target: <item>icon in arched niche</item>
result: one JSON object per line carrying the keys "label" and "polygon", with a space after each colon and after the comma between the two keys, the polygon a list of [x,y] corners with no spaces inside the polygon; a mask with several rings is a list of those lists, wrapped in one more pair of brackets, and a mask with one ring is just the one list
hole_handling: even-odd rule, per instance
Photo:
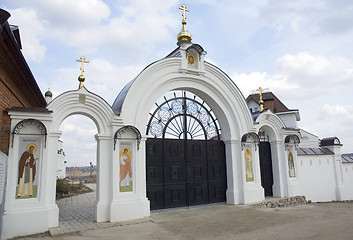
{"label": "icon in arched niche", "polygon": [[254,181],[253,168],[252,157],[252,153],[250,149],[248,148],[246,148],[244,155],[245,159],[246,171],[246,181],[249,182]]}
{"label": "icon in arched niche", "polygon": [[120,146],[119,156],[120,168],[120,179],[119,184],[120,192],[132,192],[133,190],[133,181],[132,160],[131,143],[121,143]]}
{"label": "icon in arched niche", "polygon": [[294,159],[290,148],[287,148],[288,159],[289,175],[290,178],[294,178],[295,176],[295,172]]}
{"label": "icon in arched niche", "polygon": [[40,148],[39,150],[40,142],[40,138],[21,138],[19,146],[19,157],[18,174],[18,178],[16,190],[16,199],[31,198],[36,198],[38,189],[38,177],[36,177],[36,173],[37,173],[39,169],[38,165],[38,161],[40,158]]}

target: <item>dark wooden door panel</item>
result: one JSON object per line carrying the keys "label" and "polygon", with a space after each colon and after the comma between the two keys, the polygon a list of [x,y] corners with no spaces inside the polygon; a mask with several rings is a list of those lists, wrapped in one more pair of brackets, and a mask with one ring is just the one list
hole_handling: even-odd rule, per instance
{"label": "dark wooden door panel", "polygon": [[227,187],[226,181],[213,181],[209,182],[209,202],[212,203],[218,202],[222,202],[226,201],[226,191]]}
{"label": "dark wooden door panel", "polygon": [[164,188],[164,194],[165,204],[165,208],[182,207],[187,205],[186,202],[186,184],[175,184],[171,185],[165,185]]}
{"label": "dark wooden door panel", "polygon": [[188,204],[189,206],[205,204],[209,203],[208,196],[208,186],[207,182],[202,182],[204,183],[191,183],[187,184],[187,190]]}
{"label": "dark wooden door panel", "polygon": [[154,210],[159,209],[163,209],[165,208],[164,203],[164,188],[163,184],[158,184],[160,185],[147,185],[147,196],[150,202],[150,208]]}
{"label": "dark wooden door panel", "polygon": [[186,182],[185,169],[185,162],[179,161],[181,162],[168,162],[164,164],[164,182],[165,184],[176,183],[184,183]]}
{"label": "dark wooden door panel", "polygon": [[265,196],[273,196],[273,176],[272,163],[271,150],[271,146],[269,142],[260,142],[259,148],[260,162],[261,183],[263,188],[265,192]]}
{"label": "dark wooden door panel", "polygon": [[220,141],[183,140],[171,139],[148,139],[146,145],[146,160],[147,196],[150,201],[151,210],[158,209],[180,207],[219,202],[223,202],[226,198],[225,193],[227,187],[226,180],[226,166],[224,149],[224,143]]}
{"label": "dark wooden door panel", "polygon": [[202,182],[207,182],[207,164],[203,162],[189,162],[186,164],[187,176],[187,183]]}

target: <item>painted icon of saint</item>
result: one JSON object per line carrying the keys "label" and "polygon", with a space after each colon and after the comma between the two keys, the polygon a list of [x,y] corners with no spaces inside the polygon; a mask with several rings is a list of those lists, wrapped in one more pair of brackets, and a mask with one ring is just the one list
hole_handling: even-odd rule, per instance
{"label": "painted icon of saint", "polygon": [[252,159],[252,155],[251,150],[247,148],[245,151],[244,158],[245,156],[246,173],[246,181],[249,182],[254,181],[253,168]]}
{"label": "painted icon of saint", "polygon": [[294,159],[290,148],[287,148],[288,158],[289,175],[290,178],[294,178],[295,176],[295,172]]}
{"label": "painted icon of saint", "polygon": [[33,153],[37,150],[37,146],[34,144],[28,144],[26,148],[26,150],[21,156],[19,162],[18,184],[19,185],[18,190],[17,196],[18,198],[25,197],[32,197],[33,193],[33,183],[35,179],[36,171],[36,161],[39,159],[34,157]]}
{"label": "painted icon of saint", "polygon": [[133,182],[132,175],[132,171],[131,160],[132,162],[131,156],[131,152],[129,148],[125,146],[119,154],[120,166],[120,191],[132,191],[132,180]]}

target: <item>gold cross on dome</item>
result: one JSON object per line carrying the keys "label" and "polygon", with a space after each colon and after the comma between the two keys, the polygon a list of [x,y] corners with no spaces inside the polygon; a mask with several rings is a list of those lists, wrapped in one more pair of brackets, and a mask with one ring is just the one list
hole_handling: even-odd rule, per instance
{"label": "gold cross on dome", "polygon": [[188,12],[190,11],[187,9],[185,4],[183,4],[178,8],[181,9],[183,12],[182,11],[183,21],[186,21],[186,12],[185,14],[186,10]]}
{"label": "gold cross on dome", "polygon": [[83,55],[81,58],[76,60],[77,62],[81,62],[81,68],[80,66],[81,74],[82,75],[83,75],[84,69],[84,63],[89,63],[88,59],[87,61],[86,59]]}
{"label": "gold cross on dome", "polygon": [[264,109],[264,103],[262,95],[263,92],[268,91],[268,88],[264,89],[260,86],[259,88],[254,91],[260,92],[259,93],[259,102],[258,102],[260,106],[260,111],[261,113]]}

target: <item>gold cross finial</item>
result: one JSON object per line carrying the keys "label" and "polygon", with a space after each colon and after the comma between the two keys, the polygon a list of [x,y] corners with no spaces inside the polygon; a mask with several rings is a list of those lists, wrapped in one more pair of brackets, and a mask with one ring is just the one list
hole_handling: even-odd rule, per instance
{"label": "gold cross finial", "polygon": [[87,61],[86,59],[83,55],[81,58],[76,60],[77,62],[81,62],[81,68],[80,66],[81,74],[82,75],[83,75],[84,69],[84,63],[89,63],[88,59]]}
{"label": "gold cross finial", "polygon": [[76,60],[77,62],[81,62],[81,68],[80,66],[81,73],[79,77],[78,78],[79,82],[80,82],[79,87],[80,89],[83,85],[83,81],[84,83],[85,77],[83,76],[84,68],[84,63],[89,63],[88,59],[87,61],[86,59],[83,55],[81,58]]}
{"label": "gold cross finial", "polygon": [[264,102],[262,96],[262,94],[263,92],[268,90],[268,88],[264,89],[260,86],[259,88],[254,91],[260,92],[259,93],[259,102],[258,102],[260,106],[260,111],[261,113],[264,109]]}
{"label": "gold cross finial", "polygon": [[181,9],[183,11],[182,14],[183,18],[183,22],[186,21],[186,12],[185,14],[186,10],[188,12],[190,11],[187,9],[185,4],[183,4],[178,8]]}

